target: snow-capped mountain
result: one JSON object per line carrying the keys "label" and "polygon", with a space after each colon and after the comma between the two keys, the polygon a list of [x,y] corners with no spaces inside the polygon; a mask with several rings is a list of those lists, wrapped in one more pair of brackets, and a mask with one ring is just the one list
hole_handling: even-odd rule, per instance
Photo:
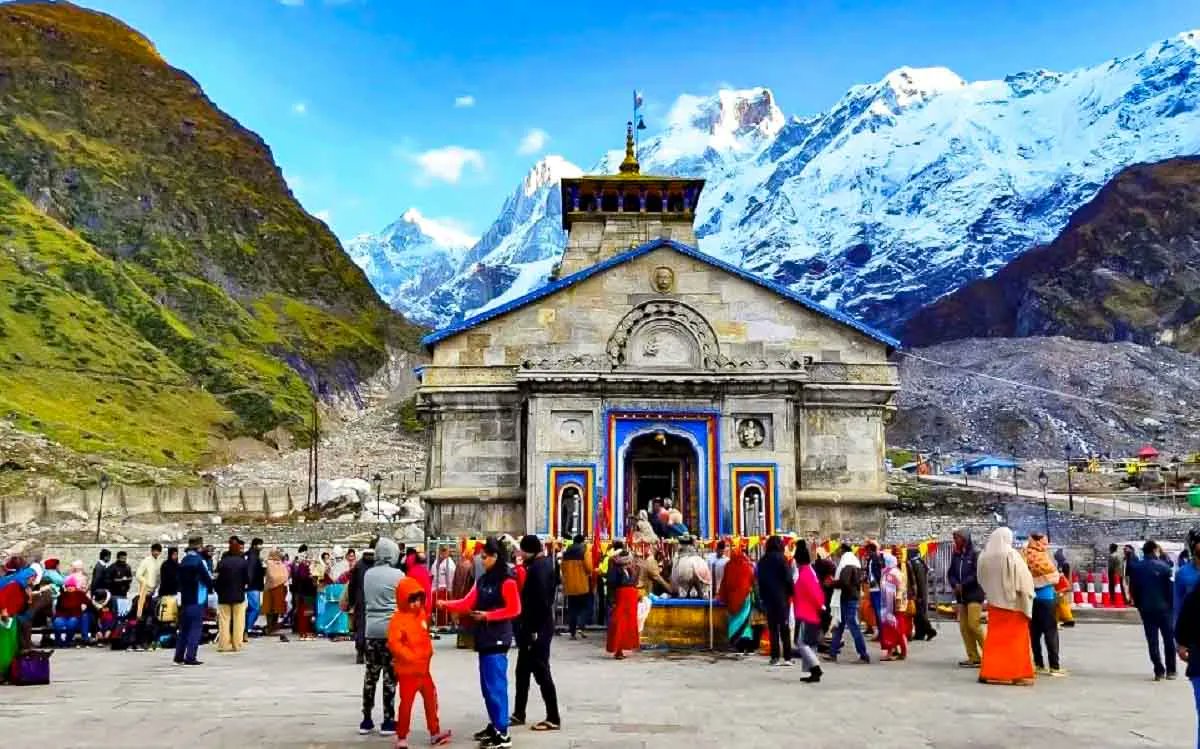
{"label": "snow-capped mountain", "polygon": [[362,234],[347,242],[346,249],[353,261],[361,267],[382,297],[399,310],[408,308],[414,300],[426,298],[437,286],[451,277],[461,265],[463,256],[479,239],[451,225],[425,217],[416,208],[410,208],[402,217],[378,234]]}
{"label": "snow-capped mountain", "polygon": [[[643,173],[701,176],[708,180],[696,213],[700,249],[893,331],[918,308],[974,279],[991,274],[1024,250],[1053,240],[1070,215],[1118,171],[1129,164],[1200,153],[1200,32],[1192,31],[1154,45],[1139,54],[1067,73],[1031,70],[999,80],[968,83],[946,68],[899,68],[873,84],[854,86],[825,113],[785,118],[768,89],[723,90],[710,97],[681,96],[658,134],[642,141],[639,154]],[[540,163],[506,204],[499,220],[466,256],[450,280],[442,280],[427,299],[398,300],[397,308],[419,321],[435,325],[524,293],[542,282],[565,246],[556,180],[579,170],[558,158],[553,167]],[[613,172],[622,154],[610,151],[594,171]]]}

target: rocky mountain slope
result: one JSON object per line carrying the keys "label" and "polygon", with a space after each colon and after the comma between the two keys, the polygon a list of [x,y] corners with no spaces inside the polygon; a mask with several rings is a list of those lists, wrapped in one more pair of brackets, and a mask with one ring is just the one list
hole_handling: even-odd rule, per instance
{"label": "rocky mountain slope", "polygon": [[220,458],[224,440],[239,435],[262,436],[278,427],[301,432],[311,404],[310,385],[323,382],[329,392],[353,392],[354,384],[386,362],[388,345],[414,346],[416,331],[387,308],[332,234],[294,200],[264,141],[215,107],[189,75],[167,65],[147,39],[111,17],[65,3],[21,2],[0,5],[0,416],[24,431],[43,433],[69,450],[186,469]]}
{"label": "rocky mountain slope", "polygon": [[[1192,31],[1153,45],[1142,52],[1071,72],[1029,71],[992,81],[966,82],[946,68],[899,68],[875,83],[853,87],[826,112],[786,118],[768,89],[724,90],[711,97],[680,96],[660,133],[641,142],[642,171],[703,177],[709,180],[698,207],[697,225],[701,249],[895,332],[914,311],[965,284],[996,272],[1014,257],[1057,236],[1071,215],[1119,170],[1132,164],[1200,153],[1200,32]],[[488,261],[475,249],[433,292],[392,299],[393,305],[427,324],[442,324],[499,296],[513,297],[541,283],[565,244],[561,232],[532,230],[533,224],[554,227],[559,208],[551,199],[544,215],[532,212],[524,223],[507,220],[511,205],[481,243],[520,245],[511,261],[503,253]],[[620,158],[604,157],[596,169],[613,172]],[[614,122],[613,147],[619,144],[620,127]]]}
{"label": "rocky mountain slope", "polygon": [[[1146,347],[1131,343],[1100,343],[1056,337],[1014,338],[966,339],[913,350],[910,355],[898,354],[903,389],[899,395],[897,416],[886,432],[889,445],[928,450],[1027,456],[1061,456],[1063,445],[1070,444],[1078,455],[1091,451],[1126,455],[1151,442],[1168,456],[1190,454],[1200,442],[1200,416],[1196,412],[1196,393],[1200,387],[1200,358],[1164,347]],[[1078,397],[1066,398],[1046,391],[1064,392]]]}
{"label": "rocky mountain slope", "polygon": [[1134,166],[1119,173],[1092,201],[1077,211],[1062,234],[1048,245],[1026,253],[989,278],[969,284],[918,313],[906,327],[905,342],[916,346],[968,337],[1054,335],[1097,341],[1131,341],[1145,345],[1166,344],[1191,353],[1200,352],[1200,158],[1192,157]]}

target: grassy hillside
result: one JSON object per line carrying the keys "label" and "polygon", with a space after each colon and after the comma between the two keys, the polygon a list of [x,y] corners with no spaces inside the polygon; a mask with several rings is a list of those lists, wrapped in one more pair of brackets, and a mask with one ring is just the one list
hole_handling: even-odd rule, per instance
{"label": "grassy hillside", "polygon": [[111,17],[60,3],[0,3],[0,342],[0,414],[81,450],[187,467],[201,461],[215,439],[303,425],[313,384],[322,380],[331,389],[350,389],[385,361],[387,344],[414,348],[417,331],[388,310],[324,224],[307,214],[293,197],[263,140],[212,105],[192,78],[166,64],[149,41]]}

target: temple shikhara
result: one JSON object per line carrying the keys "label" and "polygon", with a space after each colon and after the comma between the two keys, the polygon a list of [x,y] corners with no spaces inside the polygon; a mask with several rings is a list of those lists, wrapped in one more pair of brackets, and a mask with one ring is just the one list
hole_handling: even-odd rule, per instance
{"label": "temple shikhara", "polygon": [[429,463],[423,496],[429,509],[429,534],[445,536],[499,532],[623,537],[637,513],[656,500],[669,500],[692,535],[702,538],[782,532],[879,532],[885,493],[884,426],[899,387],[897,368],[887,360],[897,340],[773,283],[699,251],[692,223],[704,180],[641,175],[630,133],[619,174],[564,179],[560,190],[568,244],[552,280],[530,293],[475,315],[423,339],[433,361],[419,372],[418,406],[428,427]]}

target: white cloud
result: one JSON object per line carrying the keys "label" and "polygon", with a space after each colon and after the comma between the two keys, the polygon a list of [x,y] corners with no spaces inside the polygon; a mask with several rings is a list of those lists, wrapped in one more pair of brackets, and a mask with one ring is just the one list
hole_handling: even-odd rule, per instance
{"label": "white cloud", "polygon": [[403,215],[403,219],[414,224],[436,244],[445,248],[466,248],[472,246],[478,241],[479,237],[471,233],[464,223],[456,219],[447,217],[433,218],[424,216],[416,207],[408,209]]}
{"label": "white cloud", "polygon": [[527,132],[521,140],[516,153],[523,155],[531,155],[537,153],[542,150],[550,139],[547,132],[539,128],[533,128]]}
{"label": "white cloud", "polygon": [[439,148],[433,149],[415,155],[414,160],[422,171],[422,178],[426,180],[439,180],[452,184],[458,183],[464,171],[469,168],[480,172],[484,167],[485,161],[483,155],[480,151],[455,145]]}
{"label": "white cloud", "polygon": [[329,224],[331,220],[332,216],[330,209],[321,209],[311,214],[316,218],[327,224]]}
{"label": "white cloud", "polygon": [[454,103],[454,108],[469,108],[474,106],[476,102],[475,97],[471,95],[462,95],[455,98]]}
{"label": "white cloud", "polygon": [[307,114],[307,106],[306,102],[302,101],[298,101],[292,105],[291,110],[296,115],[302,116]]}

